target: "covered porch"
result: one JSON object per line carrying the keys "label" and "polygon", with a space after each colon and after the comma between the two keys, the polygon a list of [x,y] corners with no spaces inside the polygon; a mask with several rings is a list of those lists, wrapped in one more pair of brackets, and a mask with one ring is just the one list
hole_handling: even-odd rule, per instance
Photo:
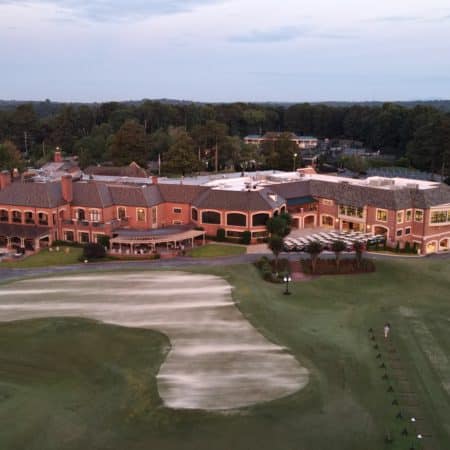
{"label": "covered porch", "polygon": [[181,227],[169,227],[155,230],[131,230],[127,229],[117,230],[114,236],[110,241],[110,252],[115,255],[132,256],[145,256],[153,253],[170,254],[175,254],[189,248],[193,248],[199,240],[200,245],[204,245],[206,232],[203,230],[196,230],[191,228]]}
{"label": "covered porch", "polygon": [[51,232],[48,227],[32,226],[22,225],[18,224],[0,223],[0,248],[24,253],[27,252],[33,252],[50,245],[51,241]]}

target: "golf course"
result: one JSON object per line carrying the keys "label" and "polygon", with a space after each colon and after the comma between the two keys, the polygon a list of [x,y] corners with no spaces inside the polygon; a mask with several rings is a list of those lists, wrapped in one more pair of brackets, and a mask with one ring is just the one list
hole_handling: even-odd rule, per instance
{"label": "golf course", "polygon": [[[377,259],[374,274],[325,276],[291,284],[292,295],[283,295],[284,285],[265,282],[251,264],[183,268],[183,272],[142,270],[69,275],[16,281],[0,285],[0,449],[55,450],[150,450],[337,450],[420,449],[447,450],[450,446],[450,259]],[[383,324],[392,325],[389,340],[383,338]]]}

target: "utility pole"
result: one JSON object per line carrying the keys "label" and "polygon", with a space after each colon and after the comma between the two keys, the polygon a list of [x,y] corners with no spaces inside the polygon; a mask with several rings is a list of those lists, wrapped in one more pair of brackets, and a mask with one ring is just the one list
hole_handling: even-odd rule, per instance
{"label": "utility pole", "polygon": [[217,174],[218,170],[218,147],[217,138],[216,136],[215,153],[215,171]]}
{"label": "utility pole", "polygon": [[27,131],[24,131],[24,142],[25,154],[28,158],[28,136]]}

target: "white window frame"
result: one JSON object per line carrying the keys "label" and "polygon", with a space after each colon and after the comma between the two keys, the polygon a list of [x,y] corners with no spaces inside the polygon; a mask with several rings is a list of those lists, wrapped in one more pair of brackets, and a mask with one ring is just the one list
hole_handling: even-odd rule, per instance
{"label": "white window frame", "polygon": [[[396,211],[396,223],[398,224],[402,224],[404,221],[404,211],[402,210],[400,211]],[[400,219],[399,221],[399,217],[400,215]]]}
{"label": "white window frame", "polygon": [[[377,208],[375,218],[377,222],[387,223],[388,221],[389,213],[387,209]],[[386,214],[386,218],[387,219],[383,220],[378,217],[378,213],[380,212],[384,212]]]}
{"label": "white window frame", "polygon": [[[146,212],[145,208],[136,208],[136,221],[139,222],[146,222]],[[140,212],[142,211],[144,215],[143,218],[144,219],[139,219],[139,212]]]}

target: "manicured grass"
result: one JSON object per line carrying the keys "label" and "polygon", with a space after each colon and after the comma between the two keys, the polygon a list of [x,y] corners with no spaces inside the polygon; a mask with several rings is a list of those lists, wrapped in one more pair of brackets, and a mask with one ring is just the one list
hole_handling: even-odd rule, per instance
{"label": "manicured grass", "polygon": [[246,253],[246,247],[242,246],[233,245],[213,244],[209,244],[204,246],[194,248],[188,252],[188,255],[192,257],[197,257],[201,258],[206,257],[213,257],[232,256],[244,254]]}
{"label": "manicured grass", "polygon": [[[61,265],[66,265],[79,263],[79,259],[82,254],[82,249],[75,247],[60,247],[60,251],[58,252],[53,248],[51,253],[48,249],[43,249],[37,253],[20,260],[21,261],[15,261],[1,262],[0,267],[19,268],[31,268]],[[68,253],[66,253],[66,248],[69,248]]]}
{"label": "manicured grass", "polygon": [[[119,328],[82,320],[54,319],[0,324],[0,448],[40,450],[110,449],[207,450],[347,450],[410,449],[415,431],[406,418],[395,419],[399,409],[405,411],[401,397],[399,406],[392,406],[399,384],[393,381],[395,374],[387,363],[390,380],[384,381],[368,330],[373,327],[384,358],[384,342],[380,335],[384,322],[391,322],[393,342],[405,367],[420,408],[420,416],[428,420],[427,429],[433,436],[432,449],[445,450],[450,447],[450,407],[448,387],[450,340],[449,322],[450,260],[413,260],[377,261],[377,272],[368,275],[322,277],[309,282],[292,283],[292,296],[282,296],[283,286],[263,282],[253,266],[211,267],[209,273],[225,276],[234,287],[233,294],[241,310],[253,325],[272,340],[287,347],[311,372],[311,380],[306,388],[287,398],[247,408],[235,414],[169,410],[161,406],[156,387],[155,374],[167,350],[168,341],[152,331]],[[394,443],[385,445],[384,436],[390,430]],[[391,382],[396,390],[393,394],[386,391]],[[409,431],[407,438],[400,434],[405,426]],[[416,441],[413,448],[425,449]],[[197,272],[204,272],[206,268],[192,268]]]}

